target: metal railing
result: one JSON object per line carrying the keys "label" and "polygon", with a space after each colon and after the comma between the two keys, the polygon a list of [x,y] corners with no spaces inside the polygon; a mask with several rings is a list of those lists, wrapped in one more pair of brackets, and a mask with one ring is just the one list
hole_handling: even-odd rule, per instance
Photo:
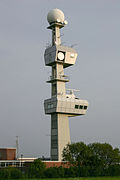
{"label": "metal railing", "polygon": [[68,82],[70,78],[69,77],[65,75],[63,75],[59,74],[61,75],[57,74],[59,75],[49,76],[49,79],[47,80],[56,80],[54,79],[63,80],[68,80]]}

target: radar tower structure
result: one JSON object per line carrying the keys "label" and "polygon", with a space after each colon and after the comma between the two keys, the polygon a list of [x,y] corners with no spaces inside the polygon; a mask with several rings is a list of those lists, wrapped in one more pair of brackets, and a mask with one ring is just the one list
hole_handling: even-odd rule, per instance
{"label": "radar tower structure", "polygon": [[44,56],[45,60],[45,65],[47,66],[51,66],[52,70],[50,78],[47,82],[52,84],[51,85],[51,98],[44,101],[44,104],[45,114],[50,114],[51,116],[51,150],[50,152],[52,161],[62,161],[62,153],[65,146],[69,143],[70,143],[70,139],[69,124],[68,117],[76,116],[85,114],[88,106],[88,102],[85,100],[81,100],[74,95],[74,89],[72,90],[70,89],[71,94],[66,94],[66,90],[65,85],[66,82],[70,82],[64,74],[64,68],[66,68],[72,65],[74,65],[77,57],[77,52],[73,48],[61,45],[60,30],[62,28],[67,24],[67,22],[64,18],[64,14],[61,10],[57,9],[54,9],[49,12],[47,17],[49,24],[49,25],[48,29],[52,30],[52,46],[47,48],[46,48]]}

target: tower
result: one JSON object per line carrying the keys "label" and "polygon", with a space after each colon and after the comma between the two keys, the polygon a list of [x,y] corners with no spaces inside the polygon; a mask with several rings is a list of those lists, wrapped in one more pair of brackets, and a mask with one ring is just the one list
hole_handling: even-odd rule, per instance
{"label": "tower", "polygon": [[81,100],[74,95],[74,89],[68,89],[69,94],[66,93],[65,83],[70,81],[69,80],[65,74],[64,76],[64,68],[66,68],[72,65],[74,65],[77,57],[77,53],[73,48],[65,46],[62,46],[61,42],[60,33],[60,29],[64,27],[67,23],[67,22],[68,21],[64,20],[64,15],[62,11],[58,9],[54,9],[49,12],[47,17],[49,24],[49,25],[48,29],[52,30],[52,44],[50,47],[46,48],[44,56],[46,66],[51,66],[52,68],[51,76],[47,82],[52,84],[51,85],[51,98],[44,101],[44,104],[45,114],[50,114],[51,116],[51,160],[56,161],[62,161],[62,152],[64,148],[70,141],[69,124],[68,117],[83,115],[87,112],[88,102],[85,100]]}

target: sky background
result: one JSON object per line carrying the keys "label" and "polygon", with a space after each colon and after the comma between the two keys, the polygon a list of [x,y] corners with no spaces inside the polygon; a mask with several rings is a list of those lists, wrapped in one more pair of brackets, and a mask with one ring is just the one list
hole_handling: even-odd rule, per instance
{"label": "sky background", "polygon": [[19,156],[21,153],[25,157],[33,157],[50,156],[50,116],[44,114],[44,106],[43,108],[44,99],[50,98],[50,84],[47,84],[46,81],[50,75],[51,67],[45,67],[44,58],[44,52],[48,43],[51,43],[51,31],[46,29],[48,25],[47,19],[47,15],[50,10],[54,8],[58,8],[62,10],[68,23],[61,31],[64,45],[70,46],[75,44],[74,48],[78,51],[78,57],[75,65],[70,67],[65,70],[66,75],[70,76],[70,82],[66,84],[67,88],[81,89],[77,94],[81,99],[85,99],[89,101],[89,108],[85,116],[80,116],[69,119],[70,127],[70,134],[72,142],[84,141],[86,143],[100,142],[102,143],[106,142],[112,144],[113,147],[120,147],[120,62],[120,0],[33,0],[0,0],[0,147],[14,147],[15,145],[16,136],[19,136]]}

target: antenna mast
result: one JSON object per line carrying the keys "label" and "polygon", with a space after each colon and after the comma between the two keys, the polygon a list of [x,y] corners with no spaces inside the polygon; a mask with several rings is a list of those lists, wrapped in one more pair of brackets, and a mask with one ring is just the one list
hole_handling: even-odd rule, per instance
{"label": "antenna mast", "polygon": [[18,140],[18,136],[16,136],[16,157],[18,160],[19,156],[19,145]]}

